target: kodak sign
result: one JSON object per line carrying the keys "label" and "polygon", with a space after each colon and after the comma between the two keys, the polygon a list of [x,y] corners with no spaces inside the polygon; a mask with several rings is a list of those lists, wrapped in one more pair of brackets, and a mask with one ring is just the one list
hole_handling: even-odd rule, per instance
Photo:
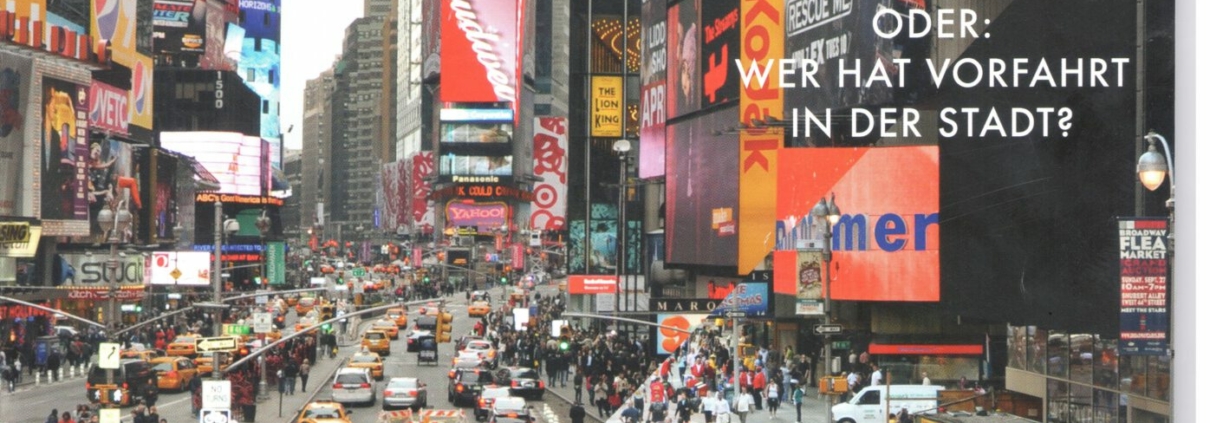
{"label": "kodak sign", "polygon": [[[766,236],[775,230],[778,183],[777,174],[778,170],[777,153],[781,146],[783,134],[779,128],[763,129],[743,129],[739,135],[739,211],[738,274],[748,274],[759,264],[774,246],[765,244]],[[783,26],[784,2],[777,0],[743,0],[741,4],[741,44],[739,61],[742,68],[784,57],[784,33]],[[783,114],[783,92],[774,86],[762,87],[754,80],[740,88],[740,121],[749,128],[755,119],[781,118]]]}

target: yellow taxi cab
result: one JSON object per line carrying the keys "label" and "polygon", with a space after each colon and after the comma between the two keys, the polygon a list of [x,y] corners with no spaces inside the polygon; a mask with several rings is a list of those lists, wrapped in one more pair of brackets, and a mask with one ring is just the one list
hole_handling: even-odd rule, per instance
{"label": "yellow taxi cab", "polygon": [[398,328],[407,328],[408,319],[406,309],[402,308],[392,308],[387,310],[386,314],[387,318],[393,320]]}
{"label": "yellow taxi cab", "polygon": [[266,341],[270,342],[274,342],[278,340],[283,336],[282,332],[278,328],[274,327],[270,332],[265,333],[265,337]]}
{"label": "yellow taxi cab", "polygon": [[362,338],[361,345],[366,351],[377,353],[384,355],[390,355],[390,339],[388,334],[380,330],[370,329],[365,332]]}
{"label": "yellow taxi cab", "polygon": [[346,367],[353,368],[363,368],[368,369],[375,380],[382,380],[384,377],[384,366],[382,358],[378,354],[371,352],[358,352],[351,357]]}
{"label": "yellow taxi cab", "polygon": [[[213,362],[214,362],[212,353],[206,353],[206,355],[194,359],[194,364],[196,365],[198,373],[205,374],[211,373],[214,371]],[[231,360],[228,355],[224,355],[224,359],[220,366],[220,370],[224,370],[231,364]]]}
{"label": "yellow taxi cab", "polygon": [[156,350],[147,350],[127,349],[120,352],[120,357],[125,359],[128,358],[140,359],[149,362],[153,359],[161,356]]}
{"label": "yellow taxi cab", "polygon": [[473,301],[468,307],[468,317],[480,317],[485,316],[490,313],[491,307],[490,303],[486,301]]}
{"label": "yellow taxi cab", "polygon": [[316,299],[312,297],[303,297],[298,300],[295,306],[295,310],[297,314],[301,316],[306,314],[311,311],[315,307]]}
{"label": "yellow taxi cab", "polygon": [[184,391],[188,388],[191,381],[199,375],[198,368],[191,360],[184,357],[159,357],[151,360],[152,368],[156,371],[158,380],[157,385],[159,389],[164,390]]}
{"label": "yellow taxi cab", "polygon": [[345,410],[344,406],[340,403],[328,400],[316,400],[305,405],[300,413],[298,418],[295,423],[351,423],[349,412]]}
{"label": "yellow taxi cab", "polygon": [[200,335],[194,334],[187,334],[179,336],[168,345],[166,351],[166,356],[181,356],[190,357],[196,355],[196,342]]}
{"label": "yellow taxi cab", "polygon": [[380,330],[387,334],[391,340],[396,340],[399,336],[399,328],[393,320],[384,318],[374,322],[371,327],[374,330]]}

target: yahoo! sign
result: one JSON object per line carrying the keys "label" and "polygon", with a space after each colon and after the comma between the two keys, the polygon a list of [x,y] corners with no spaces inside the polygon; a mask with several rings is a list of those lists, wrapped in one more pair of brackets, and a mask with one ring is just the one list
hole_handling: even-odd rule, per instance
{"label": "yahoo! sign", "polygon": [[446,220],[450,225],[458,227],[497,228],[508,223],[509,211],[508,205],[501,203],[476,203],[450,202],[446,208]]}

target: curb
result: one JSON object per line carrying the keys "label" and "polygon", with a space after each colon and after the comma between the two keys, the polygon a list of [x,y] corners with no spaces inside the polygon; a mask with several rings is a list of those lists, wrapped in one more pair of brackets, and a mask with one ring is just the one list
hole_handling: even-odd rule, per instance
{"label": "curb", "polygon": [[[574,405],[574,401],[566,397],[562,394],[552,389],[547,389],[547,393],[553,394],[557,397],[570,405]],[[607,421],[601,418],[595,414],[586,409],[586,417],[589,417],[598,422],[604,423]]]}

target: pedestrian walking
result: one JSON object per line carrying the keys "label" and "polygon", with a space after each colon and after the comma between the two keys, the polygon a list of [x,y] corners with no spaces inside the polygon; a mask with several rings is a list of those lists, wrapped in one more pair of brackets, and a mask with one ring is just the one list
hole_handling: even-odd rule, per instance
{"label": "pedestrian walking", "polygon": [[765,395],[771,418],[776,416],[780,403],[780,393],[779,382],[773,380],[767,386]]}
{"label": "pedestrian walking", "polygon": [[750,388],[742,388],[741,393],[735,401],[735,412],[740,416],[740,423],[746,423],[746,419],[748,414],[752,409],[755,402]]}
{"label": "pedestrian walking", "polygon": [[730,423],[731,407],[724,397],[721,392],[714,392],[715,397],[713,402],[714,406],[714,418],[716,423]]}
{"label": "pedestrian walking", "polygon": [[575,402],[579,403],[581,400],[583,389],[583,384],[584,380],[583,373],[581,369],[577,368],[575,376],[573,378],[573,386],[575,394]]}
{"label": "pedestrian walking", "polygon": [[50,377],[52,381],[58,381],[59,377],[59,373],[58,372],[61,365],[61,356],[57,348],[52,348],[50,353],[47,358],[47,367],[50,373]]}
{"label": "pedestrian walking", "polygon": [[301,379],[301,391],[306,393],[306,388],[310,370],[311,370],[310,359],[304,359],[302,364],[299,369],[299,375]]}
{"label": "pedestrian walking", "polygon": [[59,423],[75,423],[75,421],[72,416],[71,412],[63,412],[59,421]]}
{"label": "pedestrian walking", "polygon": [[799,386],[799,381],[795,379],[790,382],[794,390],[791,396],[791,398],[796,409],[796,423],[801,423],[802,419],[802,402],[805,394],[805,390],[803,386]]}
{"label": "pedestrian walking", "polygon": [[296,382],[299,372],[298,366],[292,361],[288,361],[284,370],[285,384],[286,382],[285,390],[288,395],[294,395]]}
{"label": "pedestrian walking", "polygon": [[146,423],[158,423],[162,420],[159,416],[157,407],[153,405],[149,407],[148,412],[144,419]]}
{"label": "pedestrian walking", "polygon": [[686,394],[683,390],[679,395],[676,412],[678,418],[678,422],[683,423],[688,423],[692,416],[693,408]]}
{"label": "pedestrian walking", "polygon": [[570,411],[569,414],[572,423],[583,423],[586,416],[586,412],[584,408],[582,403],[577,399]]}
{"label": "pedestrian walking", "polygon": [[59,421],[59,414],[57,409],[52,409],[45,421],[45,423],[58,423]]}

